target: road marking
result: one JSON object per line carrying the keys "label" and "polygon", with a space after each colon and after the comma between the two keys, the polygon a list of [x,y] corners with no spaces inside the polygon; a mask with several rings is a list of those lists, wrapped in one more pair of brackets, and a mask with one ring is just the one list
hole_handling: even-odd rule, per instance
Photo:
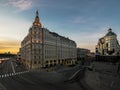
{"label": "road marking", "polygon": [[73,74],[68,80],[72,80],[77,74],[80,74],[78,73],[82,70],[79,70]]}
{"label": "road marking", "polygon": [[5,73],[4,77],[8,76],[6,75]]}
{"label": "road marking", "polygon": [[9,77],[11,75],[7,74],[6,76]]}
{"label": "road marking", "polygon": [[9,77],[11,76],[23,74],[28,72],[30,71],[21,71],[23,72],[12,73],[1,75],[0,74],[0,78]]}
{"label": "road marking", "polygon": [[6,90],[6,89],[0,82],[0,90]]}
{"label": "road marking", "polygon": [[9,76],[13,75],[11,74],[10,72]]}
{"label": "road marking", "polygon": [[113,80],[110,86],[113,87],[114,82]]}
{"label": "road marking", "polygon": [[11,60],[11,64],[13,72],[14,73],[15,73],[15,69],[12,61]]}
{"label": "road marking", "polygon": [[2,79],[4,76],[5,75],[2,75]]}

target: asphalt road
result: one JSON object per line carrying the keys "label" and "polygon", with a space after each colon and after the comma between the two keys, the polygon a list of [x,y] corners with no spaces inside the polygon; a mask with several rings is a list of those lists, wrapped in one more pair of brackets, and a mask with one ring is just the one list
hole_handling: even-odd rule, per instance
{"label": "asphalt road", "polygon": [[[61,73],[53,72],[40,71],[36,70],[37,71],[31,71],[17,75],[10,76],[6,77],[0,78],[0,90],[23,90],[21,89],[26,90],[84,90],[81,87],[80,83],[78,82],[68,83],[70,82],[66,82],[64,81],[68,78],[66,77]],[[1,74],[5,74],[12,73],[21,72],[25,70],[22,66],[18,64],[13,60],[12,59],[10,60],[5,61],[2,65],[2,69]]]}
{"label": "asphalt road", "polygon": [[0,81],[4,89],[5,87],[6,89],[7,90],[22,90],[20,89],[27,90],[82,90],[82,89],[79,84],[78,82],[72,83],[70,83],[64,82],[65,78],[64,76],[55,72],[49,72],[35,71],[31,71],[31,72],[18,75],[8,77],[0,78]]}
{"label": "asphalt road", "polygon": [[22,65],[17,61],[12,58],[11,59],[5,60],[0,66],[0,75],[6,74],[19,72],[24,71],[26,70],[23,65]]}

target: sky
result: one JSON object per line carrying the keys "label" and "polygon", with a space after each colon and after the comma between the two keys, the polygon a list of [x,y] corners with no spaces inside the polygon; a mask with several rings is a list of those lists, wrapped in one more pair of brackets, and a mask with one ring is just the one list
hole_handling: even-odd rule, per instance
{"label": "sky", "polygon": [[23,39],[28,33],[29,28],[31,27],[35,17],[35,13],[37,9],[39,12],[39,17],[41,22],[44,27],[49,29],[50,31],[55,32],[63,36],[68,37],[73,40],[77,43],[77,47],[90,49],[90,50],[94,52],[95,50],[95,46],[97,43],[99,38],[103,37],[107,32],[108,28],[112,28],[114,33],[115,32],[118,36],[118,42],[120,39],[120,0],[0,0],[0,53],[9,52],[13,53],[17,53],[19,51],[20,45],[20,44]]}

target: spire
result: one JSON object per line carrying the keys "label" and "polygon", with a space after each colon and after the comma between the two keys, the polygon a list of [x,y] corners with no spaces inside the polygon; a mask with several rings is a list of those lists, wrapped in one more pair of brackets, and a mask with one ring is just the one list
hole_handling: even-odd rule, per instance
{"label": "spire", "polygon": [[36,16],[39,16],[38,9],[36,12]]}
{"label": "spire", "polygon": [[38,9],[36,12],[36,16],[34,21],[33,24],[35,26],[42,27],[41,23],[40,23]]}

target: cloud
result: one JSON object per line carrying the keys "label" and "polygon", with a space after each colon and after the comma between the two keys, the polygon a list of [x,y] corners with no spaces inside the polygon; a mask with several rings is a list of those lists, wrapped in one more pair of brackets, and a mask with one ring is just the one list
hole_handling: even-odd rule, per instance
{"label": "cloud", "polygon": [[67,20],[71,23],[77,24],[86,23],[87,21],[88,20],[83,17],[79,16],[77,17],[75,17],[69,20]]}
{"label": "cloud", "polygon": [[107,26],[105,27],[112,26],[109,24],[111,24],[107,18],[106,17],[94,16],[87,16],[75,15],[77,16],[69,17],[71,18],[65,21],[71,24],[72,22],[72,24],[77,25],[79,24],[79,26],[82,25],[84,25],[93,27],[97,27],[98,28],[102,26],[102,27]]}
{"label": "cloud", "polygon": [[0,38],[0,53],[8,52],[11,51],[9,52],[14,53],[18,52],[20,46],[18,41],[9,39],[5,38],[7,39],[2,38],[4,39]]}
{"label": "cloud", "polygon": [[10,47],[16,47],[20,46],[18,41],[16,40],[6,39],[8,40],[4,39],[2,40],[1,38],[0,40],[0,47],[7,47],[5,46]]}
{"label": "cloud", "polygon": [[74,24],[89,24],[87,23],[92,24],[90,23],[95,24],[97,22],[98,24],[98,18],[92,16],[86,17],[88,16],[75,16],[73,17],[69,20],[67,21]]}
{"label": "cloud", "polygon": [[33,1],[31,0],[9,0],[7,4],[5,5],[7,6],[11,6],[15,8],[19,9],[19,11],[22,11],[27,10],[31,8],[32,8],[33,4]]}
{"label": "cloud", "polygon": [[[95,50],[95,46],[96,46],[98,42],[98,38],[99,40],[100,38],[105,36],[107,32],[107,29],[103,28],[102,30],[98,30],[98,32],[94,32],[94,33],[89,32],[85,33],[86,32],[82,33],[79,33],[79,35],[77,34],[73,36],[74,38],[75,41],[76,39],[77,46],[81,48],[85,48],[90,49],[93,53]],[[118,37],[117,39],[119,42],[120,38],[120,37],[118,33],[117,32]],[[113,32],[114,32],[114,31],[113,30]],[[78,37],[79,37],[79,38],[78,39]]]}
{"label": "cloud", "polygon": [[71,33],[68,35],[72,38],[69,38],[73,40],[77,43],[77,47],[90,49],[91,51],[95,51],[95,46],[98,42],[98,39],[104,36],[105,36],[106,32],[107,34],[107,29],[109,28],[106,27],[100,27],[102,28],[97,28],[97,31],[92,32],[94,31],[88,32],[82,32],[80,31],[78,32]]}
{"label": "cloud", "polygon": [[0,21],[0,40],[2,36],[2,40],[4,38],[5,39],[9,39],[7,40],[12,39],[14,39],[20,41],[24,38],[24,35],[25,37],[28,32],[29,27],[31,26],[32,22],[24,19],[14,17],[8,16],[10,17],[6,16],[8,17],[1,16]]}
{"label": "cloud", "polygon": [[91,52],[95,52],[95,45],[94,47],[92,43],[85,44],[87,43],[80,43],[80,45],[79,43],[77,47],[81,48],[85,48],[91,50]]}
{"label": "cloud", "polygon": [[20,45],[20,44],[22,40],[26,35],[28,32],[28,30],[32,23],[30,23],[32,22],[24,19],[8,16],[6,17],[1,15],[0,20],[0,53],[2,53],[10,51],[11,53],[15,53],[18,52]]}

